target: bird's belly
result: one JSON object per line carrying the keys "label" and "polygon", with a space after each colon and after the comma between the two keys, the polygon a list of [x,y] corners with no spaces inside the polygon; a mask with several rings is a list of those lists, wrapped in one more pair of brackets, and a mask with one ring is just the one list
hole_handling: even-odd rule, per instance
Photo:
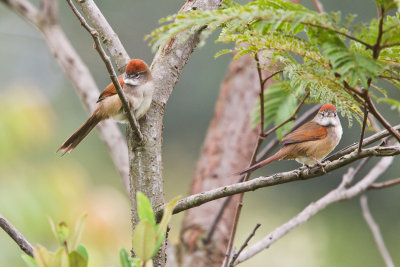
{"label": "bird's belly", "polygon": [[308,165],[312,165],[316,163],[315,159],[312,158],[307,156],[300,156],[294,159],[296,160],[296,161],[302,164]]}

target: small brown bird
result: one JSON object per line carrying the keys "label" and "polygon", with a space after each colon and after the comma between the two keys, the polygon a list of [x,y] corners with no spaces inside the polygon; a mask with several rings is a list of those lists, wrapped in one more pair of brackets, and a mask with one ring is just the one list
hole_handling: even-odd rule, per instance
{"label": "small brown bird", "polygon": [[[136,119],[140,119],[146,113],[150,106],[152,99],[154,88],[154,84],[150,70],[145,62],[139,59],[131,59],[125,68],[125,73],[119,76],[119,82],[124,92],[130,107],[134,114]],[[100,95],[97,101],[98,106],[86,122],[69,138],[65,141],[57,151],[61,151],[62,154],[69,153],[81,142],[100,121],[112,118],[120,122],[127,122],[127,117],[116,89],[111,82]]]}
{"label": "small brown bird", "polygon": [[246,169],[239,172],[238,174],[242,175],[248,172],[252,171],[278,160],[294,160],[305,165],[320,164],[319,160],[323,159],[327,155],[336,147],[340,140],[343,132],[340,121],[337,114],[335,106],[331,104],[324,104],[320,109],[314,119],[304,124],[297,129],[285,136],[281,143],[282,147],[276,154]]}

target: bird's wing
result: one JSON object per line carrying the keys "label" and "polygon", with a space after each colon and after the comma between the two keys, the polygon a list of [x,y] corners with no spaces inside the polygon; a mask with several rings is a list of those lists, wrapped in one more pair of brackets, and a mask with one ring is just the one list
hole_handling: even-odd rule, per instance
{"label": "bird's wing", "polygon": [[282,141],[282,145],[285,145],[305,142],[310,141],[319,140],[325,138],[327,135],[327,131],[326,127],[324,127],[313,121],[311,121],[306,123],[297,129],[290,133],[286,135]]}
{"label": "bird's wing", "polygon": [[[100,95],[97,101],[97,103],[105,99],[106,98],[114,95],[117,94],[117,91],[113,83],[110,83],[103,91]],[[124,84],[123,79],[124,78],[120,77],[118,79],[121,86],[122,88]]]}

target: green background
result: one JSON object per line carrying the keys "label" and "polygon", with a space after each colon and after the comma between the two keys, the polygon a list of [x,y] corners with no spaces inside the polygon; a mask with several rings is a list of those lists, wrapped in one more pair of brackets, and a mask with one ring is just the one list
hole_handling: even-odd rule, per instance
{"label": "green background", "polygon": [[[89,214],[82,241],[89,250],[89,266],[118,266],[118,252],[120,247],[130,248],[131,239],[129,203],[105,146],[100,140],[97,133],[92,133],[72,154],[62,157],[54,151],[87,118],[87,114],[69,81],[50,53],[39,31],[0,3],[0,212],[16,226],[32,244],[40,243],[53,250],[57,245],[48,223],[48,216],[57,221],[66,221],[71,227],[80,214],[85,212]],[[225,46],[214,44],[212,37],[204,47],[197,49],[190,58],[168,103],[165,120],[163,153],[166,201],[177,195],[186,195],[203,139],[213,112],[215,102],[230,56],[214,59],[214,54]],[[331,206],[275,244],[241,266],[372,266],[384,266],[368,227],[362,217],[359,205],[359,198]],[[341,180],[342,171],[336,171],[320,178],[262,189],[246,194],[243,213],[240,222],[236,243],[239,247],[256,223],[262,224],[252,242],[259,239],[301,211],[305,206],[333,189]],[[131,56],[141,58],[150,63],[153,55],[143,38],[158,26],[158,19],[177,11],[184,1],[148,1],[96,1]],[[399,186],[388,189],[368,192],[370,207],[395,262],[400,263],[400,231]],[[80,25],[65,1],[59,1],[60,9],[59,20],[71,42],[91,71],[100,89],[110,82],[105,66],[92,46],[92,39]],[[324,0],[323,4],[326,11],[340,11],[344,14],[357,13],[357,22],[366,22],[376,14],[374,1]],[[24,266],[19,249],[4,232],[0,231],[0,267]],[[350,128],[343,118],[344,136],[337,149],[342,148],[358,140],[360,129],[359,124]],[[298,164],[294,162],[279,162],[261,170],[258,175],[297,168]],[[171,242],[177,242],[182,214],[172,218]],[[380,180],[399,177],[399,160],[395,159],[394,163]],[[400,115],[383,106],[378,106],[391,123],[398,124]],[[388,88],[390,95],[396,99],[400,98],[399,92]],[[306,6],[313,8],[312,1],[303,1]],[[372,159],[369,166],[378,160]]]}

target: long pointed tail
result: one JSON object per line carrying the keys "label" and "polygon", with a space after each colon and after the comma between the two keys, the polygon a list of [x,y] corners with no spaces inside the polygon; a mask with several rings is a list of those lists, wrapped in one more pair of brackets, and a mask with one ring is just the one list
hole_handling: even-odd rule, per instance
{"label": "long pointed tail", "polygon": [[251,172],[268,164],[274,161],[282,159],[285,155],[286,154],[281,151],[283,150],[280,150],[274,155],[264,160],[249,167],[237,173],[234,173],[237,175],[241,175]]}
{"label": "long pointed tail", "polygon": [[81,127],[68,138],[61,146],[56,152],[61,151],[63,156],[66,153],[70,153],[90,132],[101,120],[101,117],[94,113],[87,121],[83,123]]}

